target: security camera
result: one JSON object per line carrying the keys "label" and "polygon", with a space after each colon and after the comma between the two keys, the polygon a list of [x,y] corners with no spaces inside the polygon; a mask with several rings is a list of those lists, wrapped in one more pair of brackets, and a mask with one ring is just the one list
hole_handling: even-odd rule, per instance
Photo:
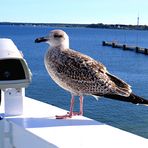
{"label": "security camera", "polygon": [[12,40],[8,39],[2,39],[4,38],[0,39],[0,89],[9,88],[14,88],[27,87],[31,81],[31,73],[25,60],[22,55],[22,54],[17,48],[13,42]]}
{"label": "security camera", "polygon": [[0,38],[0,97],[1,107],[4,106],[4,113],[7,115],[17,115],[22,114],[23,110],[23,101],[25,94],[25,90],[24,88],[28,86],[30,84],[32,75],[27,63],[23,56],[22,52],[19,51],[16,46],[11,39],[4,38]]}

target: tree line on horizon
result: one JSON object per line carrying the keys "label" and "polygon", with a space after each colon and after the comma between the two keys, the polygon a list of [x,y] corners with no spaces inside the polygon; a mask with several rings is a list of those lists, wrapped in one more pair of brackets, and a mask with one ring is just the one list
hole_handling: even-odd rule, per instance
{"label": "tree line on horizon", "polygon": [[148,30],[148,26],[146,25],[133,25],[117,24],[105,24],[101,23],[93,24],[76,24],[60,23],[29,23],[13,22],[0,22],[0,25],[26,25],[41,26],[45,26],[60,27],[80,27],[93,28],[97,28],[112,29],[131,29],[144,30]]}

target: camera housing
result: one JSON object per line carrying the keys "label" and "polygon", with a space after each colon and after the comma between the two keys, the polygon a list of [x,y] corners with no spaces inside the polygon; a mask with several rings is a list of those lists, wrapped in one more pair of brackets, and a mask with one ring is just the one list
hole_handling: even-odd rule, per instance
{"label": "camera housing", "polygon": [[31,80],[31,73],[29,68],[24,58],[23,57],[22,53],[19,51],[15,45],[12,40],[3,38],[5,39],[0,39],[0,89],[9,88],[15,88],[26,87],[30,84]]}
{"label": "camera housing", "polygon": [[26,87],[30,84],[32,76],[31,72],[26,61],[23,57],[23,56],[22,52],[18,50],[16,46],[11,39],[4,38],[0,38],[0,105],[0,113],[4,113],[6,117],[7,116],[14,115],[19,115],[23,114],[23,100],[25,97],[25,87]]}

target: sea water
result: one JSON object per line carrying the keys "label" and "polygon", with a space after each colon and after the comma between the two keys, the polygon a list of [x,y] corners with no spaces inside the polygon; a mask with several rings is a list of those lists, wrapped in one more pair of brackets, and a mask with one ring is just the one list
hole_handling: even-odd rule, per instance
{"label": "sea water", "polygon": [[[97,60],[103,63],[111,73],[119,77],[124,80],[131,85],[133,90],[136,94],[148,99],[148,55],[140,54],[130,51],[125,51],[121,49],[106,47],[102,47],[102,41],[116,41],[120,43],[125,43],[129,45],[138,46],[148,48],[148,31],[132,30],[122,30],[102,29],[80,28],[53,28],[45,26],[20,26],[4,25],[0,25],[0,38],[10,38],[14,41],[18,48],[22,51],[27,62],[33,74],[33,79],[31,84],[26,90],[26,95],[41,101],[69,110],[70,100],[70,94],[55,84],[48,75],[44,66],[44,54],[49,45],[43,44],[35,44],[34,40],[38,37],[44,36],[48,34],[50,30],[57,29],[61,29],[67,32],[70,38],[70,47],[76,50],[88,55]],[[129,103],[123,102],[102,98],[97,101],[93,97],[89,96],[85,96],[84,103],[84,115],[91,118],[133,133],[144,137],[148,138],[148,106],[138,105],[139,106]],[[75,111],[79,109],[79,101],[80,100],[76,99]]]}

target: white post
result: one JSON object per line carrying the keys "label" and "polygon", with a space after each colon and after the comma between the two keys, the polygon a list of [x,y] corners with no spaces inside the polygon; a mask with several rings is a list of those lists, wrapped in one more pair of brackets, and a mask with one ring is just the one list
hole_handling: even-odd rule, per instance
{"label": "white post", "polygon": [[23,114],[23,101],[25,94],[25,89],[23,88],[17,88],[19,89],[13,88],[7,88],[6,90],[5,88],[4,95],[4,100],[5,100],[4,104],[5,116],[12,116],[19,115]]}

